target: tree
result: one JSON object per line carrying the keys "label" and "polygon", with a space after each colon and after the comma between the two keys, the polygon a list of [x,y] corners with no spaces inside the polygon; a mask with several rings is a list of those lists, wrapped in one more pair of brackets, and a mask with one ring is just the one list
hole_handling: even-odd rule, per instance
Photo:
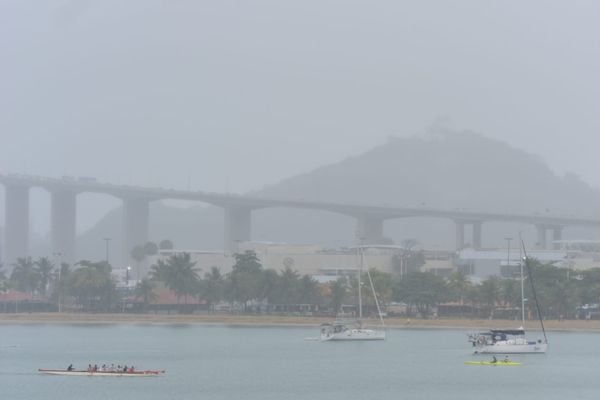
{"label": "tree", "polygon": [[40,257],[35,263],[35,265],[39,274],[39,288],[43,296],[45,296],[51,282],[53,278],[54,265],[49,258],[45,257]]}
{"label": "tree", "polygon": [[259,298],[261,294],[260,280],[262,272],[262,266],[255,252],[253,251],[247,251],[242,254],[234,254],[236,262],[233,266],[232,270],[228,275],[228,295],[231,300],[241,303],[243,307],[243,311],[246,312],[248,303],[251,300]]}
{"label": "tree", "polygon": [[261,300],[266,300],[270,304],[276,304],[280,303],[280,297],[279,282],[280,278],[277,272],[273,269],[270,269],[262,271],[260,279],[259,288],[259,294],[258,298]]}
{"label": "tree", "polygon": [[157,299],[158,299],[158,295],[154,291],[156,286],[154,282],[147,278],[145,278],[138,282],[135,288],[135,294],[136,298],[141,298],[143,303],[143,312],[145,313],[149,304]]}
{"label": "tree", "polygon": [[[574,314],[577,293],[578,280],[570,279],[569,269],[559,268],[551,263],[543,263],[529,257],[527,261],[529,265],[532,276],[528,273],[527,280],[532,279],[536,289],[537,299],[544,316],[561,317]],[[536,313],[535,305],[531,288],[531,281],[526,284],[527,298],[532,300],[527,303],[530,311]]]}
{"label": "tree", "polygon": [[392,258],[392,266],[393,270],[401,276],[403,276],[411,272],[418,271],[425,263],[425,259],[423,251],[416,251],[411,247],[409,247],[404,249],[399,253],[394,254]]}
{"label": "tree", "polygon": [[10,278],[12,285],[18,290],[34,295],[36,289],[39,287],[40,277],[39,271],[35,268],[35,264],[30,256],[25,258],[18,258],[16,262],[12,264],[13,268]]}
{"label": "tree", "polygon": [[144,249],[145,256],[153,256],[157,254],[158,254],[159,248],[154,242],[149,241],[145,243],[143,247]]}
{"label": "tree", "polygon": [[449,299],[459,302],[462,305],[464,302],[468,291],[472,286],[467,274],[461,271],[454,271],[448,279]]}
{"label": "tree", "polygon": [[330,301],[330,305],[335,315],[339,313],[342,307],[343,302],[347,294],[347,289],[348,283],[345,277],[340,277],[335,281],[330,284],[330,294],[331,296]]}
{"label": "tree", "polygon": [[75,297],[77,302],[84,310],[93,311],[109,311],[117,299],[116,287],[110,276],[111,268],[105,261],[99,262],[93,262],[86,260],[77,263],[81,267],[68,274],[68,284],[69,292]]}
{"label": "tree", "polygon": [[181,297],[183,297],[187,305],[187,296],[195,293],[198,287],[199,275],[199,269],[195,267],[196,262],[192,262],[190,252],[170,255],[167,260],[158,260],[158,263],[152,267],[151,275],[153,279],[163,281],[166,287],[173,291],[176,295],[179,306]]}
{"label": "tree", "polygon": [[290,268],[291,267],[286,267],[281,273],[278,284],[278,301],[280,304],[287,305],[297,304],[298,297],[298,293],[299,281],[300,277],[298,273]]}
{"label": "tree", "polygon": [[0,262],[0,281],[2,281],[6,280],[6,275],[4,270],[4,266],[3,263]]}
{"label": "tree", "polygon": [[441,302],[447,300],[448,296],[447,288],[443,279],[429,272],[411,272],[402,279],[396,284],[394,297],[396,301],[406,302],[410,314],[410,308],[414,305],[422,318],[427,318],[431,311],[432,307],[436,306]]}
{"label": "tree", "polygon": [[143,245],[135,245],[131,250],[130,255],[136,262],[136,279],[140,280],[139,279],[140,274],[140,270],[139,272],[141,262],[146,258],[146,251]]}
{"label": "tree", "polygon": [[[394,290],[393,280],[391,274],[380,271],[374,268],[370,268],[369,273],[373,282],[374,289],[377,296],[377,300],[382,307],[392,301]],[[362,293],[362,300],[364,305],[370,307],[371,311],[376,311],[376,304],[372,289],[371,288],[368,274],[364,273],[361,278],[363,284]]]}
{"label": "tree", "polygon": [[161,240],[158,246],[159,250],[170,250],[174,249],[174,245],[172,241],[168,239],[164,239],[162,240]]}
{"label": "tree", "polygon": [[321,293],[318,281],[317,281],[308,275],[304,275],[300,280],[298,287],[298,304],[319,304],[321,300]]}
{"label": "tree", "polygon": [[208,308],[208,312],[214,311],[214,305],[222,300],[223,296],[224,286],[224,279],[218,267],[212,266],[210,271],[205,274],[203,284],[203,295],[202,297],[206,300]]}
{"label": "tree", "polygon": [[481,283],[478,288],[479,296],[481,303],[484,304],[489,311],[489,318],[493,318],[493,314],[496,303],[500,300],[500,279],[497,277],[490,277]]}
{"label": "tree", "polygon": [[520,307],[521,301],[520,281],[513,279],[503,279],[500,283],[500,297],[504,305],[512,308],[516,307]]}

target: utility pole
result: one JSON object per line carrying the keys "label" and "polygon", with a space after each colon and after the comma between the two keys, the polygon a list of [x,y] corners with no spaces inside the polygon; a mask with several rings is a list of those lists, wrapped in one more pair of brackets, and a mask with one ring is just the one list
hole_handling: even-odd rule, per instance
{"label": "utility pole", "polygon": [[510,271],[512,276],[512,271],[510,268],[510,243],[512,239],[511,237],[506,237],[505,239],[507,242],[507,271]]}

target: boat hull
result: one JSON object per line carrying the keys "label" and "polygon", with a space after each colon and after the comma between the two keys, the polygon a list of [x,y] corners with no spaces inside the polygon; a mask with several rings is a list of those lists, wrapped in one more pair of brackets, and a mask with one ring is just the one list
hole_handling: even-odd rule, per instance
{"label": "boat hull", "polygon": [[489,345],[477,346],[475,350],[474,349],[474,354],[542,354],[546,353],[548,346],[546,343],[524,344],[512,344],[496,343]]}
{"label": "boat hull", "polygon": [[322,333],[320,337],[321,341],[360,341],[381,340],[385,340],[386,336],[385,331],[372,330],[368,329],[352,329],[341,332],[333,333]]}
{"label": "boat hull", "polygon": [[164,374],[165,370],[149,370],[145,371],[125,372],[120,372],[96,371],[98,372],[80,371],[57,370],[49,369],[38,369],[38,372],[49,375],[72,376],[85,376],[108,377],[153,377],[158,376]]}

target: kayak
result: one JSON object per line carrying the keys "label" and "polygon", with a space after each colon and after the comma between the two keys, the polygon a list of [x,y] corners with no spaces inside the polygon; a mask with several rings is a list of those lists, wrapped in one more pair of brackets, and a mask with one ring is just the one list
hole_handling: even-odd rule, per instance
{"label": "kayak", "polygon": [[90,376],[113,377],[147,377],[158,376],[166,372],[163,370],[148,370],[128,372],[117,371],[113,372],[109,371],[99,371],[93,372],[85,370],[66,370],[44,369],[38,369],[38,372],[45,374],[51,375],[72,376]]}
{"label": "kayak", "polygon": [[467,365],[480,365],[501,366],[519,366],[523,364],[521,362],[505,361],[499,361],[495,362],[487,361],[465,361],[466,366]]}

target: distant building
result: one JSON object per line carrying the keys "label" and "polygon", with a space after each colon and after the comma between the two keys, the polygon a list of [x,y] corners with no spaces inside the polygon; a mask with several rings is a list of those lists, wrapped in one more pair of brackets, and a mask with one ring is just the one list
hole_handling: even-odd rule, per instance
{"label": "distant building", "polygon": [[[357,249],[350,248],[332,249],[326,249],[313,245],[293,245],[285,243],[257,242],[245,242],[240,244],[238,252],[254,251],[265,269],[283,270],[288,267],[303,275],[319,276],[323,277],[355,274],[360,267],[361,260]],[[228,273],[232,268],[235,262],[235,258],[232,254],[221,252],[190,250],[175,250],[161,250],[151,263],[155,263],[157,259],[164,259],[172,254],[185,253],[191,254],[192,259],[203,273],[210,271],[211,267],[218,267],[223,274]],[[364,250],[364,268],[374,268],[387,272],[392,272],[392,258],[398,248],[369,248]]]}
{"label": "distant building", "polygon": [[[455,264],[458,270],[463,272],[476,280],[483,280],[495,276],[506,278],[513,277],[519,273],[521,262],[523,255],[517,250],[511,252],[507,250],[477,250],[468,248],[458,252]],[[544,263],[555,263],[556,266],[564,266],[567,259],[567,255],[566,251],[536,250],[527,253],[528,257],[534,258]]]}

